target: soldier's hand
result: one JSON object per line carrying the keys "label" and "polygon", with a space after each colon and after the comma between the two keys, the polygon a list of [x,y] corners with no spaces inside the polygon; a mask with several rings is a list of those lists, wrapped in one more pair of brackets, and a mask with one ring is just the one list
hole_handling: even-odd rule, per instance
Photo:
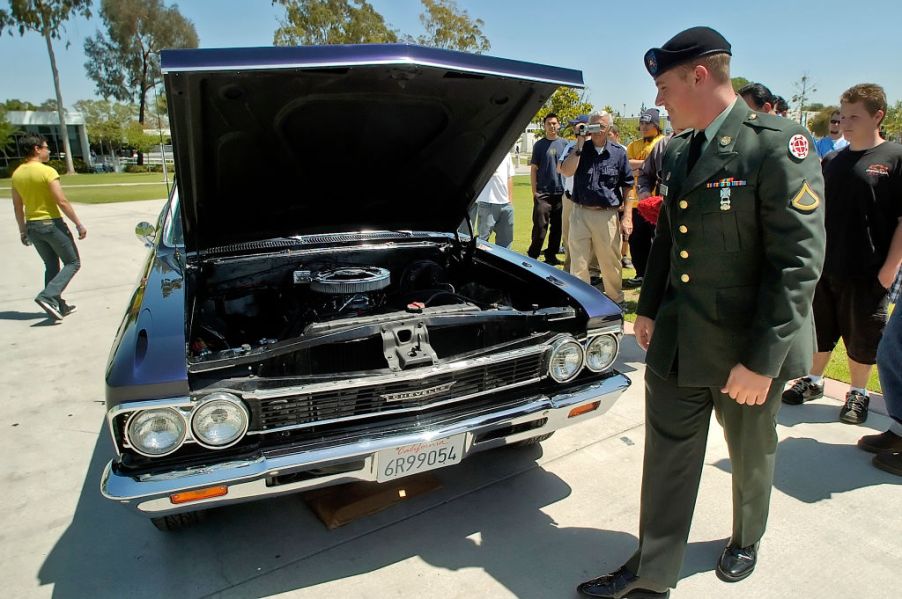
{"label": "soldier's hand", "polygon": [[772,382],[771,378],[750,370],[741,364],[737,364],[731,370],[727,381],[721,392],[729,396],[741,405],[760,405],[765,403],[768,391]]}
{"label": "soldier's hand", "polygon": [[637,316],[634,326],[634,333],[637,343],[642,349],[647,351],[654,331],[655,324],[653,319],[643,316]]}

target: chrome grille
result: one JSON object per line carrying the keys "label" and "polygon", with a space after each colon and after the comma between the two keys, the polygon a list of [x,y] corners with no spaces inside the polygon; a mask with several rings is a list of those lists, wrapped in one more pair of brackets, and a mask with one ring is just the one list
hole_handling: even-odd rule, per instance
{"label": "chrome grille", "polygon": [[251,399],[249,403],[252,413],[252,431],[267,432],[276,429],[310,426],[336,420],[362,418],[427,409],[431,406],[448,403],[534,381],[545,376],[544,353],[535,353],[499,362],[480,365],[458,370],[439,373],[417,379],[358,386],[283,397]]}

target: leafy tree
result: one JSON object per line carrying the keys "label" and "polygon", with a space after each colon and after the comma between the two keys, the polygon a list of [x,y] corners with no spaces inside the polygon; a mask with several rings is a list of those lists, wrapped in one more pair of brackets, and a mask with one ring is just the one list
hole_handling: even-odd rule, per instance
{"label": "leafy tree", "polygon": [[143,126],[140,122],[132,121],[125,127],[125,133],[126,145],[136,150],[139,154],[144,154],[159,143],[158,137],[144,133]]}
{"label": "leafy tree", "polygon": [[902,136],[902,101],[898,101],[893,105],[887,107],[886,115],[882,123],[882,127],[888,139],[894,139],[898,142]]}
{"label": "leafy tree", "polygon": [[9,158],[6,149],[14,141],[14,135],[17,131],[17,128],[8,121],[6,115],[7,110],[2,106],[0,106],[0,151],[4,158],[5,165],[9,165]]}
{"label": "leafy tree", "polygon": [[159,60],[159,51],[164,48],[194,48],[198,46],[198,37],[192,22],[181,15],[176,5],[168,7],[160,0],[103,0],[101,6],[101,16],[106,28],[106,33],[99,32],[85,41],[85,53],[88,59],[85,65],[88,75],[95,83],[97,92],[103,97],[138,104],[138,121],[144,124],[148,92],[158,85],[161,74]]}
{"label": "leafy tree", "polygon": [[481,30],[485,23],[480,19],[472,20],[466,10],[459,9],[454,0],[421,0],[425,11],[420,16],[420,20],[425,30],[425,34],[418,36],[415,41],[421,45],[475,53],[480,54],[490,49],[490,42]]}
{"label": "leafy tree", "polygon": [[92,0],[9,0],[9,11],[0,10],[0,32],[17,30],[20,35],[24,35],[27,31],[39,32],[45,40],[50,61],[54,84],[59,122],[59,135],[63,141],[66,158],[67,174],[74,174],[75,172],[63,108],[64,104],[59,79],[59,75],[52,40],[61,38],[65,23],[72,15],[82,15],[90,18]]}
{"label": "leafy tree", "polygon": [[822,103],[813,103],[807,104],[804,108],[804,110],[812,112],[818,112],[822,111],[826,106]]}
{"label": "leafy tree", "polygon": [[135,119],[136,115],[135,107],[131,105],[103,100],[81,100],[73,104],[75,108],[84,115],[88,135],[92,142],[99,145],[101,154],[105,154],[108,149],[110,155],[116,156],[116,151],[124,147],[126,142],[126,130]]}
{"label": "leafy tree", "polygon": [[398,41],[397,33],[386,24],[383,17],[365,0],[272,0],[273,5],[282,6],[285,10],[285,15],[274,34],[273,44],[279,46],[374,43],[389,43]]}
{"label": "leafy tree", "polygon": [[42,103],[35,109],[39,111],[54,112],[58,110],[58,105],[56,100],[52,98],[49,98]]}
{"label": "leafy tree", "polygon": [[808,120],[807,126],[816,137],[823,137],[829,134],[829,120],[832,115],[839,108],[835,106],[830,106],[824,107],[822,105],[816,116]]}
{"label": "leafy tree", "polygon": [[30,102],[17,99],[7,99],[1,106],[7,111],[33,111],[38,110],[38,106]]}
{"label": "leafy tree", "polygon": [[751,82],[747,79],[743,77],[732,77],[731,79],[732,87],[736,92],[743,87]]}
{"label": "leafy tree", "polygon": [[584,100],[585,90],[581,95],[578,90],[568,87],[559,87],[549,98],[533,119],[534,123],[541,127],[537,133],[539,137],[543,137],[542,125],[544,117],[551,112],[556,113],[563,128],[568,122],[580,115],[592,113],[594,109],[592,104]]}

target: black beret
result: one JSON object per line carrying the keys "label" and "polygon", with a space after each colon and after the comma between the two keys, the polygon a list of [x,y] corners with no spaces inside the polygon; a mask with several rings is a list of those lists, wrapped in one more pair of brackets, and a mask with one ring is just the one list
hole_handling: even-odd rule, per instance
{"label": "black beret", "polygon": [[646,68],[651,75],[655,77],[680,64],[693,59],[708,55],[725,53],[731,56],[731,45],[720,33],[711,28],[700,26],[682,31],[668,41],[660,48],[651,48],[645,55],[644,60]]}

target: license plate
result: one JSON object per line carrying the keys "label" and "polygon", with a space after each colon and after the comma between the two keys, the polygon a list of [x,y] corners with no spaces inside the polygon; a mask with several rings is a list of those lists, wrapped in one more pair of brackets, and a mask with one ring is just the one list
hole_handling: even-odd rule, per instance
{"label": "license plate", "polygon": [[460,434],[455,436],[384,450],[377,452],[377,482],[383,482],[450,465],[459,463],[462,458],[465,439],[465,434]]}

